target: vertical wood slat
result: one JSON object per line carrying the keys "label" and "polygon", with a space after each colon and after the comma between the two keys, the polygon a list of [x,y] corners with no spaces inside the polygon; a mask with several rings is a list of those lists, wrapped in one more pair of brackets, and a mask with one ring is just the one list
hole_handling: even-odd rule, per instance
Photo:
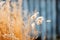
{"label": "vertical wood slat", "polygon": [[30,13],[33,13],[33,0],[29,0],[29,5],[28,3],[29,7]]}
{"label": "vertical wood slat", "polygon": [[52,16],[53,28],[53,40],[56,40],[56,0],[52,0]]}
{"label": "vertical wood slat", "polygon": [[[47,0],[47,20],[51,20],[51,0]],[[47,40],[51,40],[51,22],[47,22],[47,28],[46,26],[47,30],[46,29],[47,32]]]}
{"label": "vertical wood slat", "polygon": [[27,0],[23,0],[23,8],[24,10],[28,10],[28,5]]}
{"label": "vertical wood slat", "polygon": [[46,9],[45,11],[46,5],[45,7],[46,3],[45,5],[45,0],[41,0],[41,16],[45,17],[44,18],[44,20],[42,24],[42,40],[45,40],[46,34],[46,24],[45,20],[46,16],[46,11],[45,13]]}
{"label": "vertical wood slat", "polygon": [[60,36],[60,0],[58,0],[58,13],[57,11],[58,15],[58,20],[57,18],[58,22],[58,36]]}
{"label": "vertical wood slat", "polygon": [[[38,13],[39,12],[39,0],[38,1],[36,0],[35,1],[35,9]],[[40,25],[36,25],[36,27],[39,33],[38,34],[39,36],[40,32]],[[39,16],[39,15],[38,14],[38,16]]]}
{"label": "vertical wood slat", "polygon": [[35,1],[35,10],[39,12],[39,4],[39,0],[38,1],[36,0]]}

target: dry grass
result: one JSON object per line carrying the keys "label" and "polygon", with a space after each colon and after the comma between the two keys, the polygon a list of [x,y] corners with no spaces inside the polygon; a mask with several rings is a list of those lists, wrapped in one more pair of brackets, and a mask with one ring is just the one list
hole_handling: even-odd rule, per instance
{"label": "dry grass", "polygon": [[[20,13],[21,13],[19,10],[17,11],[16,4],[14,3],[14,4],[12,4],[14,9],[13,9],[13,12],[11,12],[11,10],[10,10],[10,3],[9,3],[9,0],[6,0],[6,3],[3,5],[3,7],[1,7],[1,9],[0,9],[0,40],[24,40],[22,39],[22,30],[21,29],[22,29],[22,23],[23,22],[21,16],[20,16]],[[21,8],[21,4],[20,4],[20,8]],[[10,35],[10,34],[12,34]],[[9,35],[7,36],[7,35]],[[22,3],[22,2],[21,3]],[[6,34],[6,35],[5,34]],[[14,35],[13,35],[14,34]],[[10,36],[11,36],[11,37]],[[13,37],[12,37],[13,36]]]}
{"label": "dry grass", "polygon": [[[36,17],[37,17],[37,14],[36,13],[33,15],[31,17],[30,15],[27,16],[29,18],[27,19],[27,24],[23,21],[23,18],[21,14],[22,14],[22,0],[18,0],[18,4],[19,4],[19,6],[16,6],[16,2],[12,2],[10,3],[10,0],[6,0],[6,3],[1,7],[1,9],[0,9],[0,40],[34,40],[36,37],[38,33],[38,31],[36,30],[35,25],[32,25],[33,26],[33,28],[31,27],[31,23],[33,23],[33,21],[35,21]],[[32,30],[34,30],[33,34],[35,35],[33,37],[30,34],[32,32]],[[39,24],[41,24],[40,22],[43,21],[41,19],[38,21]],[[13,8],[12,8],[13,10],[11,11],[11,5]],[[34,20],[32,21],[32,20]],[[18,9],[17,8],[18,8]],[[38,13],[38,12],[37,13]],[[32,19],[31,18],[32,18]],[[35,23],[35,22],[34,22]],[[24,23],[25,23],[25,24]],[[32,38],[31,38],[32,37]]]}

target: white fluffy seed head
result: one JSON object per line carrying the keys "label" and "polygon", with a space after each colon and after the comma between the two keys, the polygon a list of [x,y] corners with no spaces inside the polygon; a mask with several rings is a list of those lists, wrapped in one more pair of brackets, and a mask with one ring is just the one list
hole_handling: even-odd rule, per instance
{"label": "white fluffy seed head", "polygon": [[34,21],[31,25],[32,29],[36,28],[35,27],[35,25]]}
{"label": "white fluffy seed head", "polygon": [[32,21],[33,20],[36,19],[36,18],[39,13],[40,12],[35,12],[37,13],[33,13],[35,14],[31,16]]}
{"label": "white fluffy seed head", "polygon": [[42,23],[44,19],[42,16],[38,17],[36,20],[36,24],[38,25],[42,24]]}

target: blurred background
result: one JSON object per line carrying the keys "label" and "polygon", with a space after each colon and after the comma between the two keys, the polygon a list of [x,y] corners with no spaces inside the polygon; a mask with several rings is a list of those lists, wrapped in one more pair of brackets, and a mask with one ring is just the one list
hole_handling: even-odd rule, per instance
{"label": "blurred background", "polygon": [[[34,11],[37,10],[35,11],[39,12],[39,16],[45,17],[44,18],[44,23],[43,21],[42,26],[41,24],[39,29],[38,27],[38,30],[41,29],[39,32],[40,32],[42,33],[38,35],[40,36],[35,40],[41,40],[39,39],[44,40],[44,36],[46,39],[47,40],[60,40],[60,0],[23,0],[22,3],[22,10],[25,11],[23,10],[30,12],[26,14],[33,14]],[[11,2],[17,2],[19,0],[11,0]],[[6,1],[4,0],[3,0],[1,1]],[[23,13],[22,12],[22,14],[23,14]],[[27,16],[26,15],[26,17],[27,17]],[[46,21],[47,21],[47,22],[46,23]]]}

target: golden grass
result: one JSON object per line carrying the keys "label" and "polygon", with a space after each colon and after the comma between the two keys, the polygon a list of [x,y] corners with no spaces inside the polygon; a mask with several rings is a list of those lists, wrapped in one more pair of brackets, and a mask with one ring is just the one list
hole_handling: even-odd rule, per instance
{"label": "golden grass", "polygon": [[[27,19],[27,24],[23,21],[23,18],[21,14],[22,14],[22,0],[18,0],[18,3],[19,5],[17,7],[16,2],[12,2],[10,3],[10,0],[6,0],[6,3],[1,7],[1,9],[0,9],[0,40],[33,40],[36,38],[35,36],[37,36],[38,33],[38,31],[36,30],[35,25],[33,26],[33,28],[31,27],[31,23],[34,18],[34,21],[35,21],[36,17],[37,17],[37,14],[38,12],[36,12],[36,14],[32,15],[32,17],[30,17],[30,15],[27,16],[28,19]],[[30,35],[28,35],[32,30],[34,30],[33,34],[35,35],[34,37],[31,38],[31,36]],[[42,20],[37,20],[39,24],[42,22]],[[10,10],[11,9],[11,6],[13,7],[12,9],[13,9],[12,11]],[[33,18],[31,19],[31,18]],[[25,26],[27,26],[25,27]],[[17,8],[18,8],[18,9]],[[42,19],[42,18],[41,19]],[[35,23],[35,22],[34,22]],[[25,24],[24,23],[25,23]],[[35,37],[35,38],[34,37]]]}
{"label": "golden grass", "polygon": [[[21,12],[20,13],[19,8],[17,12],[16,4],[12,4],[14,9],[13,8],[13,12],[11,12],[10,7],[10,5],[9,0],[6,0],[6,2],[3,6],[2,8],[1,6],[0,13],[0,40],[23,40],[22,36],[23,38],[22,33],[22,29],[21,31],[23,24],[23,23],[21,15],[20,16]],[[8,34],[12,34],[13,33],[14,34],[12,38],[11,37],[3,37],[3,35],[7,34],[9,36]],[[21,2],[20,4],[20,8],[21,8],[22,0],[18,1]],[[18,39],[14,39],[13,37],[17,38]],[[22,9],[20,9],[20,10],[21,10]]]}

